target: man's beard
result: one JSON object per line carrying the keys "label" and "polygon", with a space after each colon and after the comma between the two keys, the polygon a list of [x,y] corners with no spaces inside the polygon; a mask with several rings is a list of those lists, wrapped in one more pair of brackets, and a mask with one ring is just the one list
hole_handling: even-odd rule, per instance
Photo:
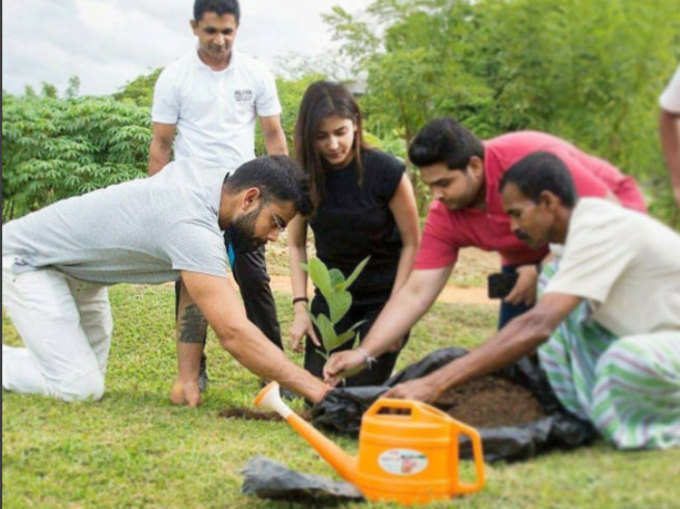
{"label": "man's beard", "polygon": [[266,239],[257,238],[255,235],[255,224],[262,208],[261,203],[257,209],[234,220],[231,225],[232,237],[235,249],[240,252],[245,252],[254,251],[266,243]]}

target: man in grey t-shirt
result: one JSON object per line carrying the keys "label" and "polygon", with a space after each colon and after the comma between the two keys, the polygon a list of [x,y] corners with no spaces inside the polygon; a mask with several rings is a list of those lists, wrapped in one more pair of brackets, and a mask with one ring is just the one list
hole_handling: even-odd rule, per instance
{"label": "man in grey t-shirt", "polygon": [[[225,178],[225,169],[200,167],[192,160],[175,161],[153,178],[130,181],[59,202],[2,226],[3,305],[25,343],[25,348],[2,347],[2,388],[19,392],[44,394],[68,401],[102,396],[113,323],[105,285],[120,283],[156,283],[181,279],[187,319],[203,314],[225,348],[245,366],[263,378],[275,380],[313,401],[320,400],[325,390],[324,384],[288,360],[246,317],[243,305],[227,279],[227,254],[224,249],[222,232],[230,226],[258,244],[274,239],[297,212],[308,213],[308,201],[302,192],[302,173],[287,156],[271,156],[250,161]],[[202,344],[178,342],[179,375],[171,394],[173,402],[196,406],[201,399],[197,383]]]}

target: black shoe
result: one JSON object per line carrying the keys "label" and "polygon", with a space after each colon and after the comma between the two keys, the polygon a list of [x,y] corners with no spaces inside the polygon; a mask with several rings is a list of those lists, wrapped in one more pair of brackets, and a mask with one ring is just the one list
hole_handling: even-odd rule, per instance
{"label": "black shoe", "polygon": [[205,354],[202,354],[200,365],[199,372],[198,384],[200,393],[204,393],[206,390],[208,385],[209,379],[206,368],[206,358]]}

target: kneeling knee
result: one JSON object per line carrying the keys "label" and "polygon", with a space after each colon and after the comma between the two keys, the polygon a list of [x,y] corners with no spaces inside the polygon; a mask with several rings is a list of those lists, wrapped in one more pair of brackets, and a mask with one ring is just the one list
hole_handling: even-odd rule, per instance
{"label": "kneeling knee", "polygon": [[58,384],[53,388],[54,395],[60,399],[67,401],[81,401],[91,399],[96,401],[102,398],[104,391],[104,375],[98,370],[94,370],[85,373],[70,381],[65,381]]}

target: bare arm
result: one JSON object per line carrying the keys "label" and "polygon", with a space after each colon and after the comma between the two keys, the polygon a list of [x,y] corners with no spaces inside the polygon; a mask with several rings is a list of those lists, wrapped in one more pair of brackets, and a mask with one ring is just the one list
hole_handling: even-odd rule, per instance
{"label": "bare arm", "polygon": [[[306,242],[307,232],[307,220],[298,213],[290,222],[288,226],[288,243],[290,264],[289,265],[293,298],[300,297],[307,297],[307,274],[299,264],[307,262]],[[292,349],[298,352],[302,351],[301,342],[305,335],[309,335],[317,346],[321,346],[315,333],[310,319],[307,313],[307,301],[299,301],[294,304],[294,318],[291,330]]]}
{"label": "bare arm", "polygon": [[671,183],[675,196],[676,202],[680,207],[680,113],[674,113],[662,109],[660,114],[659,123],[659,129],[662,147],[668,167]]}
{"label": "bare arm", "polygon": [[510,364],[533,350],[549,337],[554,330],[581,301],[579,297],[564,294],[548,293],[541,298],[533,309],[515,318],[482,345],[472,350],[466,355],[449,363],[424,377],[397,385],[385,394],[386,397],[417,399],[427,402],[433,402],[446,390],[470,380],[497,370]]}
{"label": "bare arm", "polygon": [[148,174],[150,177],[160,171],[170,160],[172,149],[172,145],[176,130],[176,124],[166,124],[154,122],[153,127],[152,140],[149,149]]}
{"label": "bare arm", "polygon": [[238,362],[254,373],[265,379],[278,381],[281,385],[307,398],[314,403],[321,400],[327,389],[323,382],[289,360],[280,349],[273,345],[254,324],[247,319],[244,307],[235,290],[231,287],[226,279],[194,272],[182,271],[181,276],[191,298],[198,306],[218,337],[222,347],[230,352]]}
{"label": "bare arm", "polygon": [[337,383],[342,376],[343,371],[363,365],[367,356],[376,357],[387,351],[396,344],[427,310],[435,300],[446,283],[451,272],[453,265],[438,269],[412,270],[405,284],[388,301],[363,341],[360,349],[343,351],[333,354],[329,359],[324,368],[324,377],[333,384]]}
{"label": "bare arm", "polygon": [[260,117],[260,119],[264,141],[268,156],[269,155],[288,155],[288,150],[284,131],[281,124],[279,115],[274,116]]}
{"label": "bare arm", "polygon": [[392,289],[391,295],[393,295],[402,287],[411,271],[419,246],[419,233],[417,209],[415,195],[408,175],[404,174],[401,179],[396,191],[389,203],[389,207],[394,217],[399,230],[402,243],[402,247],[400,255],[396,277]]}

